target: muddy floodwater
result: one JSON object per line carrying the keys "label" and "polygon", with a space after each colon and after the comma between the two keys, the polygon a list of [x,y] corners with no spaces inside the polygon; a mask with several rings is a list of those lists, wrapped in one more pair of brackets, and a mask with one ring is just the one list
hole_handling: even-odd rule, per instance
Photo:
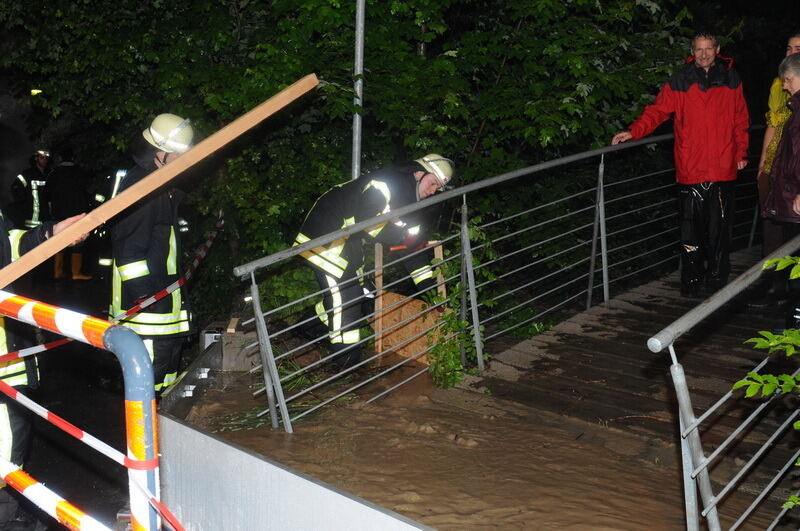
{"label": "muddy floodwater", "polygon": [[342,489],[437,529],[681,529],[685,526],[681,485],[675,447],[663,441],[649,440],[613,427],[589,423],[527,408],[516,403],[499,400],[465,382],[458,389],[436,390],[426,375],[369,405],[356,398],[314,413],[294,423],[294,433],[290,435],[257,421],[240,412],[264,409],[263,398],[253,399],[248,375],[229,379],[222,389],[211,391],[193,408],[188,422]]}

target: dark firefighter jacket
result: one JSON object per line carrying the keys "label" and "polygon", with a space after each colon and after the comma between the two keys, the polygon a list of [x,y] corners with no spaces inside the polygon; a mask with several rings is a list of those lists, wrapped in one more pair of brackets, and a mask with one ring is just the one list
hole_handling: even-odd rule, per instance
{"label": "dark firefighter jacket", "polygon": [[[112,227],[110,232],[112,248],[112,300],[109,314],[112,318],[177,281],[180,275],[180,252],[177,223],[177,210],[180,198],[177,191],[168,191],[149,196],[126,212]],[[185,295],[183,287],[120,323],[147,338],[188,335],[190,331],[190,318]],[[156,169],[152,161],[145,162],[137,161],[137,166],[128,171],[120,186],[120,192],[136,183]]]}
{"label": "dark firefighter jacket", "polygon": [[674,120],[676,179],[680,184],[735,180],[737,176],[737,163],[745,160],[748,143],[749,116],[743,93],[741,79],[733,66],[733,60],[719,56],[707,73],[692,62],[672,76],[662,88],[653,104],[648,106],[629,129],[634,139],[638,140],[648,135],[671,116]]}
{"label": "dark firefighter jacket", "polygon": [[[52,233],[52,223],[46,222],[30,230],[19,230],[14,228],[12,223],[0,211],[0,229],[5,237],[0,237],[0,267],[4,267],[44,241],[47,233]],[[35,358],[29,356],[0,364],[0,378],[9,385],[16,386],[30,385],[35,387],[38,383],[38,377]],[[23,346],[16,342],[12,330],[17,327],[28,326],[6,317],[0,317],[0,353],[6,353],[18,349]]]}
{"label": "dark firefighter jacket", "polygon": [[[363,175],[357,179],[333,187],[319,198],[308,214],[295,241],[297,245],[384,213],[388,213],[417,201],[417,184],[412,172],[423,169],[415,163],[413,166],[380,169]],[[391,247],[402,245],[410,235],[423,240],[425,232],[417,216],[409,216],[402,219],[395,218],[359,233],[332,242],[326,246],[312,249],[300,255],[327,274],[338,279],[356,274],[363,264],[362,239],[367,237]],[[403,261],[416,285],[422,289],[428,289],[434,284],[433,273],[424,252]]]}

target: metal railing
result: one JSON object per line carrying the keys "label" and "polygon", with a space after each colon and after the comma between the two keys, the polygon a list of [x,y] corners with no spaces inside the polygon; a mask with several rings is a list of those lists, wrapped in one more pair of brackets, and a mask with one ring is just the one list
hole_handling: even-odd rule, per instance
{"label": "metal railing", "polygon": [[[779,483],[798,460],[800,452],[780,448],[775,450],[777,441],[788,434],[800,411],[792,406],[785,413],[776,409],[780,390],[756,407],[750,401],[752,409],[738,426],[734,426],[721,443],[713,441],[714,450],[707,456],[704,448],[710,448],[712,444],[703,444],[701,428],[712,423],[714,417],[742,404],[745,399],[742,393],[730,390],[697,416],[684,367],[679,361],[675,346],[676,341],[760,279],[764,261],[793,254],[800,248],[800,235],[790,241],[756,264],[711,297],[666,327],[648,340],[647,347],[656,354],[668,349],[671,361],[670,373],[678,401],[684,491],[687,527],[690,531],[701,529],[701,519],[705,518],[708,529],[712,531],[722,529],[717,508],[724,499],[743,487],[744,479],[769,450],[784,451],[784,457],[776,456],[782,464],[763,488],[753,496],[752,503],[742,512],[728,529],[738,529],[767,497],[774,494]],[[719,491],[715,493],[709,473],[711,468],[727,457],[728,462],[735,459],[728,454],[746,441],[749,434],[757,448],[733,476],[724,480]],[[759,373],[771,361],[768,355],[749,372]],[[789,509],[783,509],[773,520],[769,529],[775,528]],[[766,422],[766,416],[771,415],[773,420]],[[763,463],[758,470],[765,471]],[[757,426],[762,429],[755,433]],[[793,375],[800,373],[800,368]]]}
{"label": "metal railing", "polygon": [[[158,446],[156,439],[154,382],[150,356],[139,336],[130,329],[96,318],[42,303],[0,290],[0,314],[111,352],[116,355],[123,371],[125,402],[127,456],[45,409],[4,383],[0,382],[0,391],[20,404],[119,464],[128,468],[132,524],[135,529],[150,530],[160,529],[159,513],[155,510],[160,498]],[[14,463],[0,460],[0,470],[5,481],[58,521],[72,529],[109,529],[45,488],[26,474]],[[20,352],[0,356],[0,361],[5,362],[20,358]]]}
{"label": "metal railing", "polygon": [[[362,394],[374,400],[428,371],[444,370],[436,360],[456,349],[463,371],[473,365],[483,370],[484,348],[508,333],[530,338],[557,320],[627,288],[673,270],[678,266],[678,211],[670,134],[584,152],[513,171],[454,189],[234,268],[234,275],[249,281],[254,315],[245,325],[255,323],[258,340],[247,347],[254,353],[257,348],[262,362],[253,372],[263,371],[265,384],[253,394],[266,394],[272,425],[292,431],[291,423],[329,403]],[[420,211],[438,213],[446,222],[438,235],[442,251],[438,266],[437,288],[447,293],[420,305],[412,300],[422,296],[399,271],[409,256],[380,256],[368,262],[357,280],[366,286],[364,303],[376,298],[383,303],[366,312],[359,346],[370,351],[355,367],[340,371],[330,369],[335,355],[325,352],[327,332],[321,329],[304,340],[300,336],[316,326],[317,318],[306,310],[327,291],[309,287],[309,294],[292,301],[278,300],[269,292],[270,276],[309,270],[302,259],[290,261],[300,253],[361,232],[380,223]],[[754,170],[744,171],[737,192],[734,244],[752,245],[756,212]],[[387,281],[376,288],[370,286],[371,279]],[[400,292],[386,303],[387,292]],[[264,309],[263,297],[275,302]],[[482,215],[471,217],[469,205]]]}

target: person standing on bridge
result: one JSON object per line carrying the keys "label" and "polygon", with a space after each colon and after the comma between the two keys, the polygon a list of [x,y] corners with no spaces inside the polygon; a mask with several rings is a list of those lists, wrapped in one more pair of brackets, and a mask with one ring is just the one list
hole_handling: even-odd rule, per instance
{"label": "person standing on bridge", "polygon": [[698,32],[693,39],[688,64],[672,76],[661,89],[653,104],[649,105],[627,131],[618,133],[612,140],[613,145],[646,137],[671,116],[674,120],[674,153],[679,196],[681,259],[681,295],[697,297],[703,287],[712,293],[726,284],[730,272],[729,247],[733,219],[734,189],[737,172],[747,165],[745,158],[748,145],[749,116],[739,75],[733,67],[733,60],[719,55],[719,46],[717,36],[708,32]]}
{"label": "person standing on bridge", "polygon": [[[301,253],[313,270],[320,288],[324,291],[323,299],[315,308],[317,316],[327,328],[330,349],[335,356],[332,363],[341,370],[356,365],[361,360],[360,331],[364,316],[360,306],[365,294],[362,284],[363,254],[362,239],[367,237],[390,246],[402,246],[406,252],[414,253],[426,246],[426,233],[417,213],[401,219],[397,218]],[[424,199],[444,189],[453,176],[453,161],[438,154],[429,154],[401,166],[380,169],[366,173],[357,179],[335,186],[320,197],[309,212],[295,240],[296,246],[327,234]],[[435,287],[434,273],[424,252],[407,257],[403,262],[418,291],[425,291]]]}
{"label": "person standing on bridge", "polygon": [[[778,73],[783,82],[783,88],[791,95],[787,104],[792,113],[784,125],[783,133],[775,154],[770,175],[769,192],[764,203],[764,215],[782,225],[784,241],[787,241],[800,233],[800,112],[800,53],[787,56],[780,64]],[[789,280],[788,300],[786,316],[786,328],[800,329],[800,279]]]}

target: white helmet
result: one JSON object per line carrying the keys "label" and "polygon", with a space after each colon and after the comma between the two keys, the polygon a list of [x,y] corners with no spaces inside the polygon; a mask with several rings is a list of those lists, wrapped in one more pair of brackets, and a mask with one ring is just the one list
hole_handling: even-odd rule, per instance
{"label": "white helmet", "polygon": [[438,154],[433,153],[426,155],[420,159],[414,161],[418,163],[429,173],[435,176],[439,185],[440,190],[444,189],[453,176],[453,161]]}
{"label": "white helmet", "polygon": [[192,146],[193,130],[189,119],[184,119],[176,115],[167,113],[156,116],[149,127],[141,133],[147,142],[162,151],[169,153],[183,153],[189,150]]}

